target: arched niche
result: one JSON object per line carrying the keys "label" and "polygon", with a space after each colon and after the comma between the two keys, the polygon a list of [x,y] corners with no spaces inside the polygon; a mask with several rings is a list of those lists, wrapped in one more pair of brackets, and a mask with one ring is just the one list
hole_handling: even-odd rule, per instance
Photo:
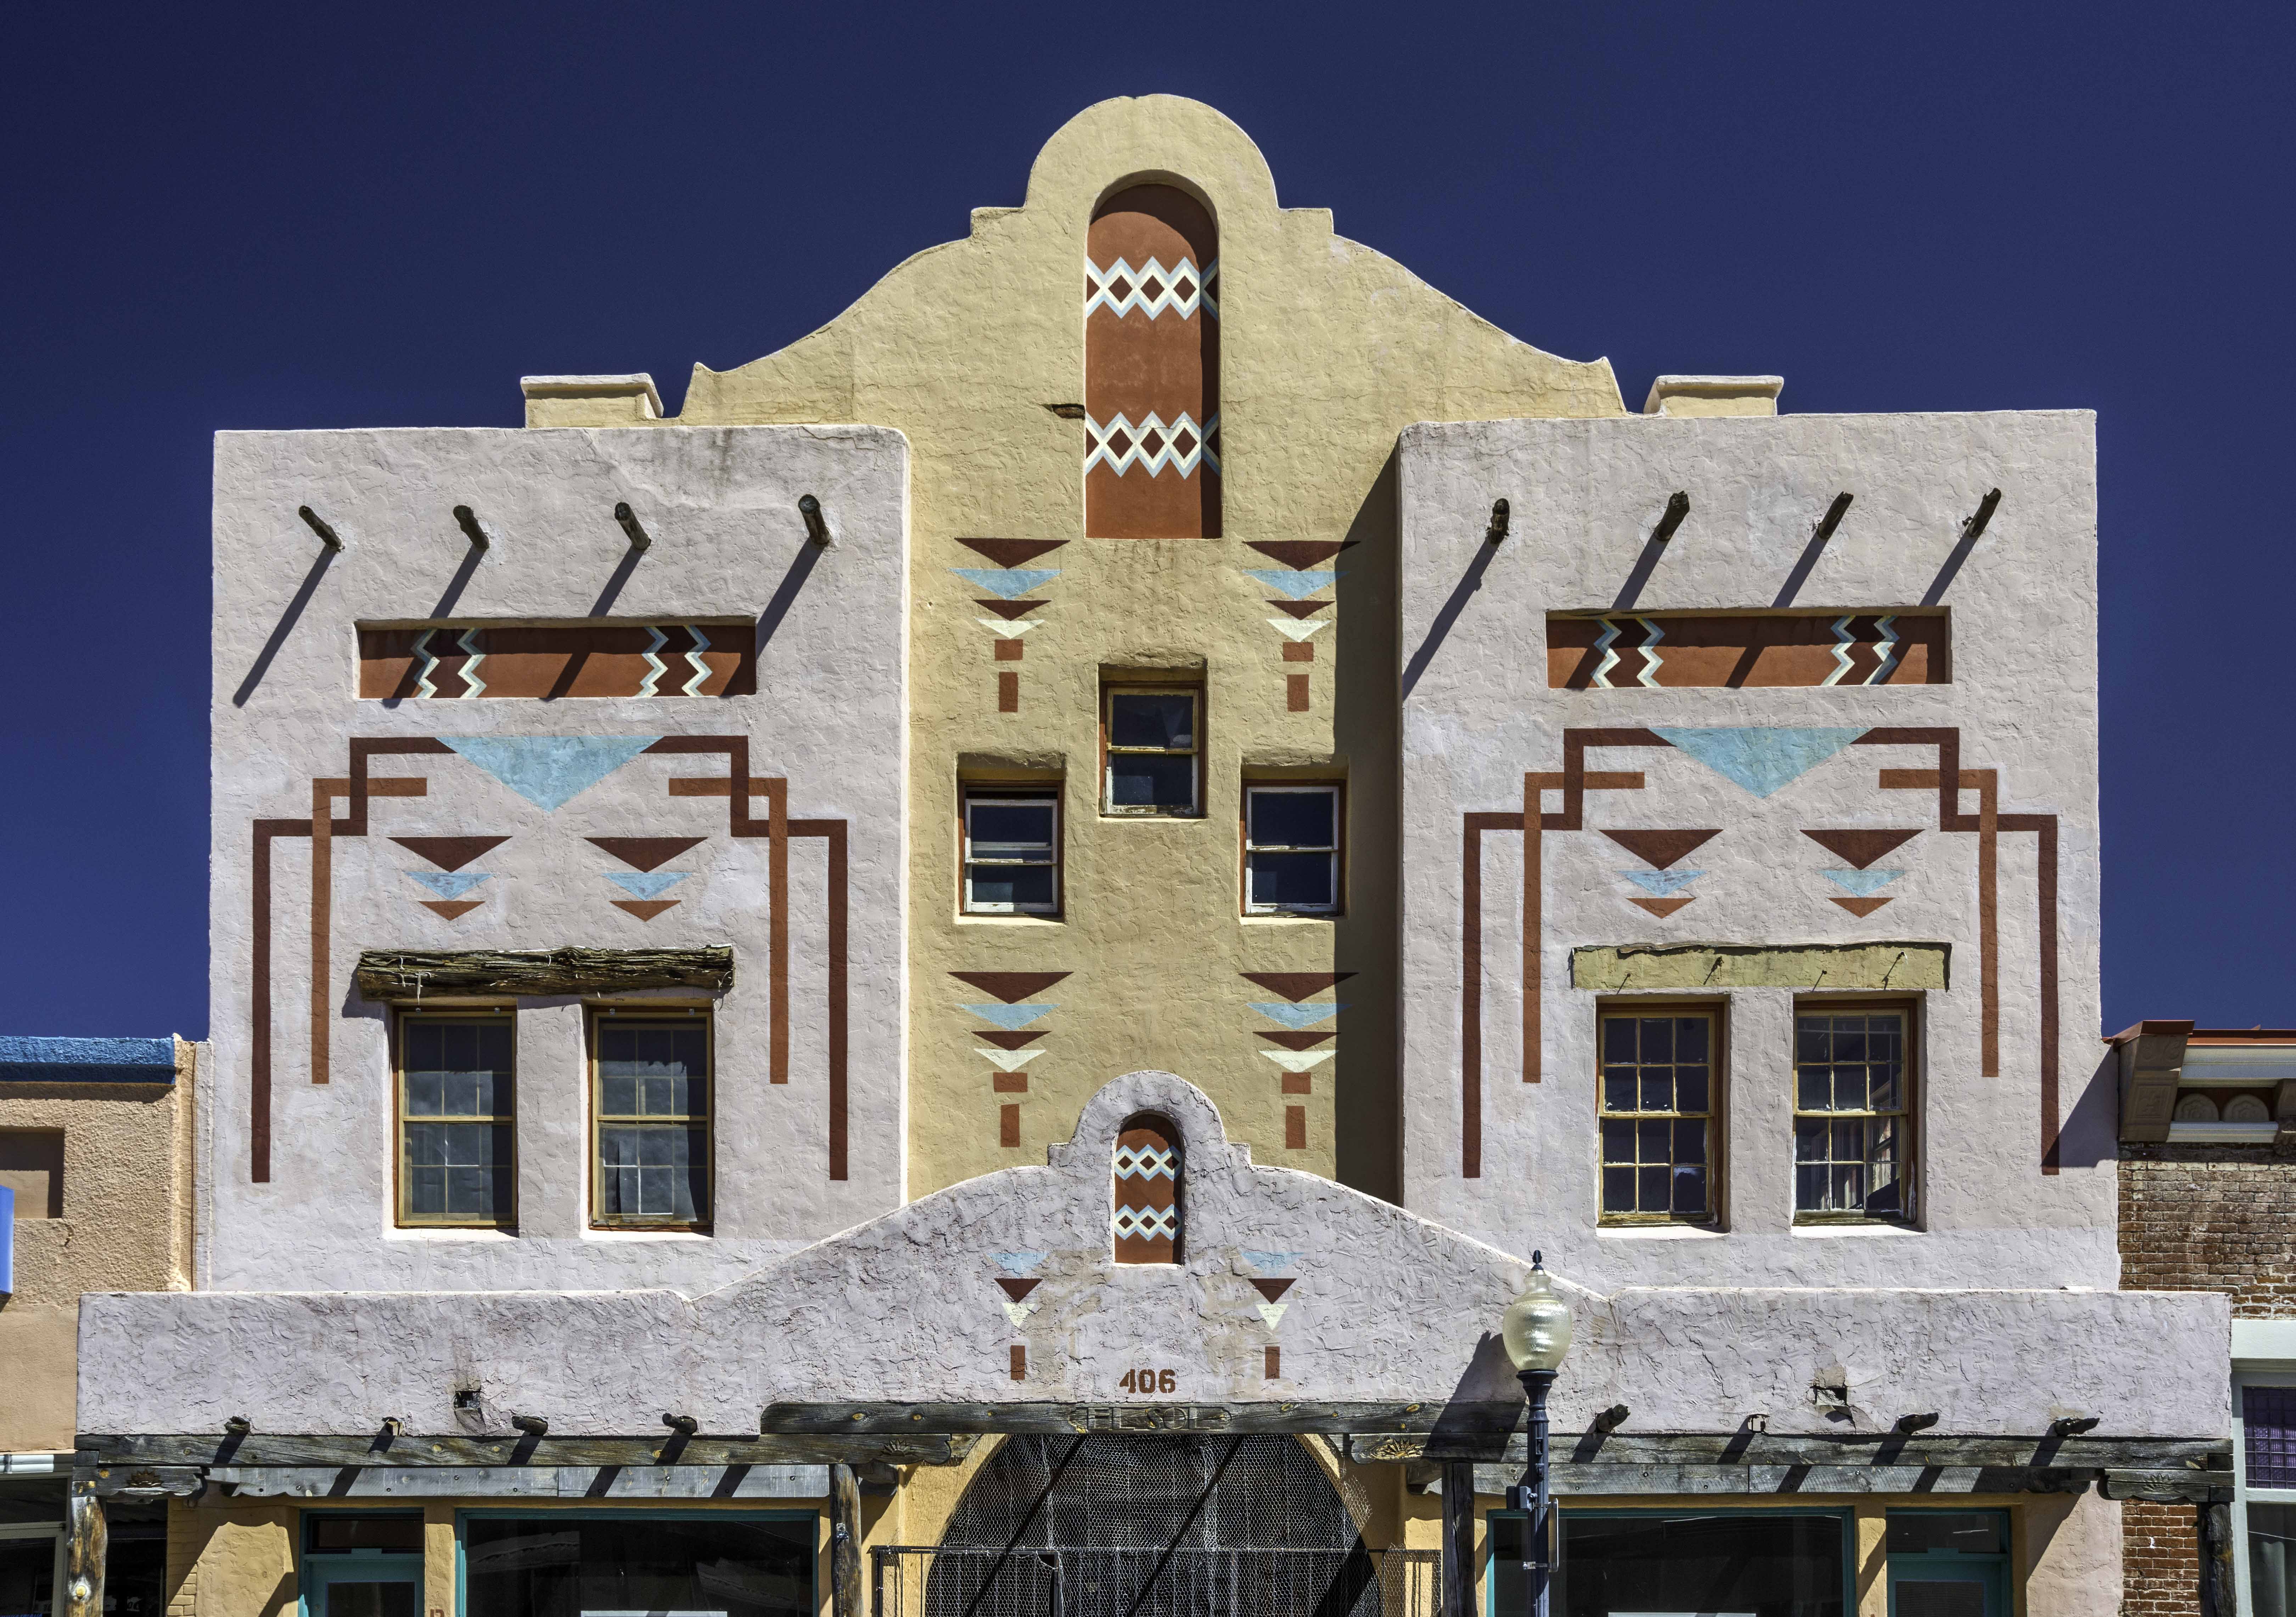
{"label": "arched niche", "polygon": [[1086,532],[1104,538],[1214,538],[1221,536],[1221,475],[1218,451],[1219,365],[1217,226],[1205,202],[1179,185],[1156,181],[1126,185],[1101,201],[1088,227],[1085,281]]}
{"label": "arched niche", "polygon": [[1180,1132],[1170,1120],[1157,1112],[1140,1112],[1127,1119],[1118,1132],[1111,1161],[1111,1234],[1114,1260],[1118,1264],[1174,1264],[1184,1257],[1183,1154]]}

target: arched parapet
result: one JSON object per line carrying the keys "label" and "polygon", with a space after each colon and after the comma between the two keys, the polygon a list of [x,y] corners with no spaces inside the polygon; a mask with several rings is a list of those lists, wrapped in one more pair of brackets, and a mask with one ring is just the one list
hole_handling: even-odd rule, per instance
{"label": "arched parapet", "polygon": [[1228,1141],[1218,1107],[1203,1091],[1173,1072],[1144,1069],[1111,1079],[1086,1103],[1070,1139],[1047,1149],[1047,1166],[1068,1174],[1104,1169],[1112,1157],[1118,1137],[1128,1120],[1145,1112],[1169,1120],[1180,1130],[1182,1153],[1192,1171],[1251,1166],[1250,1145]]}

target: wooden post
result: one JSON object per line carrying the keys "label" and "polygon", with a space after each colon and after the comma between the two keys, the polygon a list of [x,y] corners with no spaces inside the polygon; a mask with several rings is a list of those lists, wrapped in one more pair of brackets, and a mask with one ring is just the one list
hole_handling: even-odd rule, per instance
{"label": "wooden post", "polygon": [[1441,1609],[1443,1617],[1472,1617],[1476,1611],[1475,1508],[1474,1467],[1472,1461],[1446,1461],[1442,1479],[1443,1531],[1441,1565],[1442,1585]]}
{"label": "wooden post", "polygon": [[862,1535],[858,1484],[853,1465],[840,1462],[830,1466],[832,1617],[864,1617],[861,1549]]}
{"label": "wooden post", "polygon": [[2200,1559],[2200,1617],[2237,1617],[2238,1606],[2234,1587],[2234,1548],[2230,1504],[2218,1503],[2197,1505]]}
{"label": "wooden post", "polygon": [[107,1523],[102,1500],[83,1483],[76,1484],[70,1499],[66,1542],[66,1587],[61,1609],[62,1617],[102,1617],[104,1588],[104,1571],[108,1541]]}

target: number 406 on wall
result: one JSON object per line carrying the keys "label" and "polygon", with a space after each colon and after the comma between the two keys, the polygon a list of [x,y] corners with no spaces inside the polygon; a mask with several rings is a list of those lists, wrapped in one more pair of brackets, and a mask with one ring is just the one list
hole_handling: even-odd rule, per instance
{"label": "number 406 on wall", "polygon": [[1159,1370],[1142,1367],[1128,1371],[1118,1383],[1122,1390],[1137,1393],[1171,1393],[1177,1390],[1176,1372],[1168,1368]]}

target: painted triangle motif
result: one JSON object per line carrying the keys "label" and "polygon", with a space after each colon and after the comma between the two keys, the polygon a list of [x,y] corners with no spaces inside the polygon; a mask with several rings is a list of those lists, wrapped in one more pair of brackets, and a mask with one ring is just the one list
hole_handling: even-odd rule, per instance
{"label": "painted triangle motif", "polygon": [[1336,1037],[1336,1030],[1315,1031],[1281,1031],[1257,1030],[1257,1037],[1282,1047],[1296,1051],[1306,1050]]}
{"label": "painted triangle motif", "polygon": [[1279,571],[1272,570],[1246,569],[1246,574],[1267,587],[1274,588],[1289,599],[1299,600],[1332,586],[1341,574],[1330,570]]}
{"label": "painted triangle motif", "polygon": [[1328,602],[1269,599],[1265,603],[1296,619],[1304,620],[1336,603]]}
{"label": "painted triangle motif", "polygon": [[648,873],[606,873],[605,878],[637,899],[649,899],[659,898],[662,892],[689,878],[693,872],[652,872]]}
{"label": "painted triangle motif", "polygon": [[956,542],[995,562],[1002,569],[1016,569],[1037,558],[1065,545],[1067,541],[1014,538],[959,538]]}
{"label": "painted triangle motif", "polygon": [[1292,1278],[1254,1278],[1250,1282],[1267,1301],[1272,1303],[1280,1301],[1287,1291],[1298,1282]]}
{"label": "painted triangle motif", "polygon": [[1674,898],[1669,899],[1630,897],[1627,901],[1661,919],[1669,915],[1694,901],[1693,898]]}
{"label": "painted triangle motif", "polygon": [[1601,834],[1660,870],[1685,858],[1720,832],[1717,828],[1673,830],[1603,829]]}
{"label": "painted triangle motif", "polygon": [[1888,898],[1850,898],[1834,897],[1830,901],[1862,918],[1870,916],[1892,900]]}
{"label": "painted triangle motif", "polygon": [[1869,898],[1906,874],[1903,869],[1879,869],[1875,870],[1821,871],[1822,874],[1846,891],[1861,898]]}
{"label": "painted triangle motif", "polygon": [[1042,1307],[1040,1303],[1016,1303],[1008,1301],[1001,1304],[1011,1323],[1016,1327],[1021,1326],[1029,1316]]}
{"label": "painted triangle motif", "polygon": [[451,900],[462,899],[466,893],[493,877],[487,873],[448,874],[429,871],[406,870],[403,873],[433,892],[439,899]]}
{"label": "painted triangle motif", "polygon": [[420,900],[420,906],[450,920],[455,920],[482,906],[483,900],[447,901],[436,900]]}
{"label": "painted triangle motif", "polygon": [[1277,1328],[1289,1305],[1262,1302],[1254,1305],[1256,1310],[1271,1330]]}
{"label": "painted triangle motif", "polygon": [[677,838],[594,837],[585,839],[614,858],[639,871],[652,871],[708,840],[704,837]]}
{"label": "painted triangle motif", "polygon": [[603,780],[661,739],[656,735],[641,736],[489,736],[438,737],[442,743],[526,800],[549,812]]}
{"label": "painted triangle motif", "polygon": [[1032,1292],[1043,1283],[1039,1278],[1021,1278],[1008,1276],[999,1276],[996,1283],[1014,1303],[1025,1301]]}
{"label": "painted triangle motif", "polygon": [[1072,973],[1062,971],[1032,973],[1018,972],[955,972],[948,973],[958,980],[1008,1003],[1021,1001],[1055,984]]}
{"label": "painted triangle motif", "polygon": [[1002,570],[961,569],[949,570],[976,587],[989,590],[993,595],[1004,599],[1018,599],[1042,587],[1059,575],[1059,570],[1005,569]]}
{"label": "painted triangle motif", "polygon": [[988,598],[974,600],[975,604],[1004,619],[1013,620],[1025,617],[1029,612],[1042,608],[1051,603],[1044,600],[1002,600]]}
{"label": "painted triangle motif", "polygon": [[1274,540],[1248,542],[1249,547],[1278,562],[1287,568],[1306,569],[1331,560],[1357,541],[1349,540],[1338,541]]}
{"label": "painted triangle motif", "polygon": [[678,904],[677,900],[611,900],[614,907],[648,922]]}
{"label": "painted triangle motif", "polygon": [[1345,1002],[1300,1005],[1250,1001],[1251,1008],[1296,1031],[1308,1028],[1327,1021],[1350,1006]]}
{"label": "painted triangle motif", "polygon": [[1310,973],[1239,973],[1253,983],[1295,1003],[1354,976],[1355,972]]}
{"label": "painted triangle motif", "polygon": [[416,855],[450,872],[458,870],[509,840],[507,836],[473,836],[446,837],[394,837],[390,839]]}
{"label": "painted triangle motif", "polygon": [[1916,830],[1858,829],[1804,830],[1802,833],[1856,868],[1865,869],[1921,833]]}
{"label": "painted triangle motif", "polygon": [[1282,1050],[1260,1050],[1259,1054],[1286,1071],[1297,1074],[1309,1071],[1334,1055],[1337,1052],[1330,1050],[1299,1052]]}
{"label": "painted triangle motif", "polygon": [[1039,1019],[1059,1006],[1055,1003],[1028,1005],[966,1004],[959,1007],[1008,1031],[1017,1030]]}
{"label": "painted triangle motif", "polygon": [[993,1256],[1000,1268],[1013,1275],[1024,1275],[1029,1269],[1038,1266],[1049,1254],[1040,1251],[999,1252]]}
{"label": "painted triangle motif", "polygon": [[1275,628],[1288,639],[1294,642],[1305,642],[1322,628],[1332,626],[1329,620],[1304,621],[1297,622],[1278,619],[1267,620],[1270,627]]}
{"label": "painted triangle motif", "polygon": [[1864,727],[1653,727],[1653,734],[1759,798],[1768,797],[1828,759],[1866,733]]}
{"label": "painted triangle motif", "polygon": [[1029,1063],[1045,1053],[1042,1049],[1015,1052],[976,1047],[976,1053],[988,1059],[997,1071],[1007,1073],[1020,1071]]}
{"label": "painted triangle motif", "polygon": [[971,1036],[1005,1050],[1018,1050],[1045,1036],[1042,1032],[1031,1032],[982,1030],[972,1030]]}
{"label": "painted triangle motif", "polygon": [[1299,1252],[1272,1252],[1244,1249],[1240,1255],[1254,1268],[1263,1272],[1291,1268],[1296,1260],[1304,1254]]}
{"label": "painted triangle motif", "polygon": [[1702,870],[1677,871],[1641,871],[1623,870],[1615,873],[1658,898],[1671,898],[1677,895],[1693,882],[1708,873]]}

